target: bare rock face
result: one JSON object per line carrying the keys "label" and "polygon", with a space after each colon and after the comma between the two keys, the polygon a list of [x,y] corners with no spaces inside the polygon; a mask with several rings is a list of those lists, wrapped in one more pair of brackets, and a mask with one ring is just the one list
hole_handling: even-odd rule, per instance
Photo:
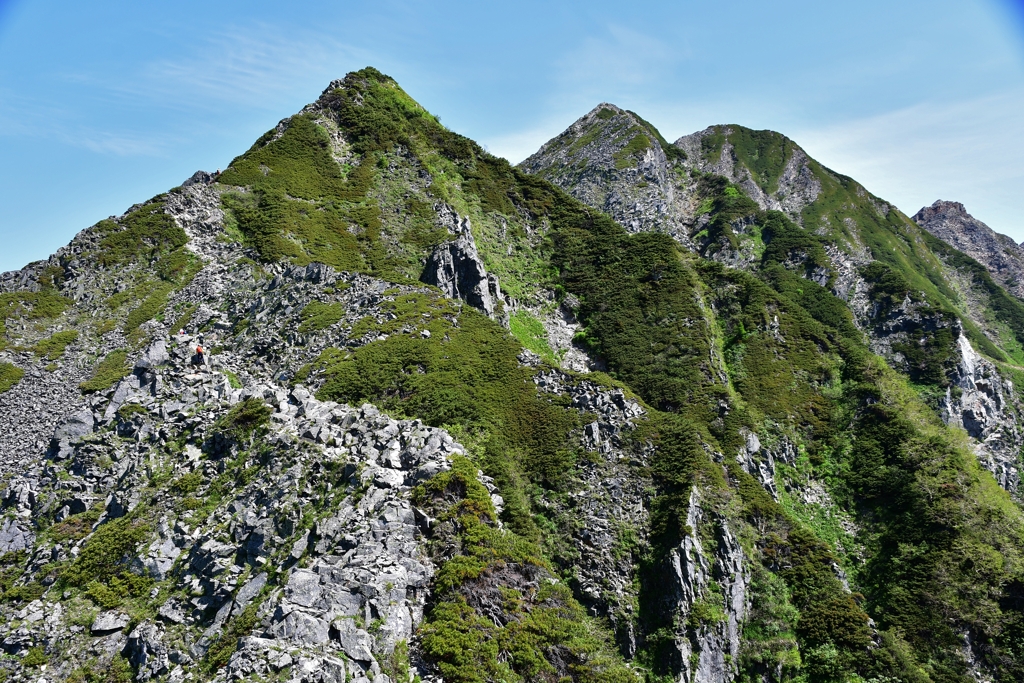
{"label": "bare rock face", "polygon": [[652,127],[633,113],[603,102],[519,165],[526,171],[544,177],[585,203],[606,212],[631,232],[655,230],[667,233],[688,246],[696,206],[691,196],[691,179],[678,164],[683,155],[670,145],[662,145]]}
{"label": "bare rock face", "polygon": [[729,127],[714,126],[680,138],[673,144],[684,151],[689,159],[703,172],[724,176],[737,185],[763,209],[782,211],[795,221],[801,223],[801,210],[816,200],[821,191],[821,183],[810,168],[810,159],[805,152],[790,141],[791,151],[776,186],[771,192],[767,191],[756,182],[751,173],[738,159],[732,145],[726,140],[719,155],[709,161],[704,161],[701,151],[705,139],[724,128],[726,135],[730,133]]}
{"label": "bare rock face", "polygon": [[457,239],[439,245],[428,260],[421,279],[424,283],[437,286],[447,297],[461,299],[490,316],[494,315],[497,303],[502,299],[497,278],[487,273],[482,260],[479,255],[472,235],[470,222],[467,217],[459,221]]}
{"label": "bare rock face", "polygon": [[985,266],[994,279],[1016,296],[1024,298],[1024,250],[1008,236],[996,232],[984,223],[971,216],[960,202],[938,200],[932,206],[923,208],[913,216],[913,220],[927,231],[975,259]]}
{"label": "bare rock face", "polygon": [[[742,548],[724,520],[704,509],[696,486],[691,493],[686,525],[692,530],[669,555],[667,598],[674,610],[681,614],[692,614],[697,604],[710,598],[714,582],[722,593],[725,619],[714,623],[703,623],[695,628],[681,628],[675,639],[679,660],[683,665],[680,680],[685,683],[724,682],[733,680],[737,672],[735,664],[738,660],[742,625],[749,607],[748,587],[750,582],[749,567]],[[715,550],[704,547],[701,535],[715,540]]]}
{"label": "bare rock face", "polygon": [[950,387],[940,405],[941,416],[946,423],[963,428],[975,441],[979,462],[992,473],[1001,486],[1012,494],[1019,494],[1020,470],[1019,455],[1024,439],[1018,427],[1018,410],[1013,400],[1014,392],[1012,382],[1001,377],[994,364],[980,356],[961,332],[957,340],[960,358],[953,379],[954,384]]}

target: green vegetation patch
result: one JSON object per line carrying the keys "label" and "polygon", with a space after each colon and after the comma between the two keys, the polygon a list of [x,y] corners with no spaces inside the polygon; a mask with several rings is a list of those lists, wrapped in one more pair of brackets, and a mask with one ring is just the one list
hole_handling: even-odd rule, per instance
{"label": "green vegetation patch", "polygon": [[162,281],[155,285],[145,299],[129,313],[124,324],[124,331],[129,334],[134,331],[142,324],[156,317],[163,312],[169,296],[177,287],[177,283]]}
{"label": "green vegetation patch", "polygon": [[8,362],[0,361],[0,394],[9,390],[23,378],[24,374],[24,370]]}
{"label": "green vegetation patch", "polygon": [[146,524],[128,517],[123,517],[105,523],[96,529],[72,564],[64,569],[57,579],[61,585],[84,588],[86,597],[103,609],[112,609],[119,606],[127,599],[145,598],[153,584],[153,579],[130,572],[129,567],[137,552],[139,545],[149,537],[150,529]]}
{"label": "green vegetation patch", "polygon": [[[394,414],[419,418],[433,426],[452,425],[484,434],[489,460],[499,467],[511,461],[537,481],[551,486],[562,480],[575,461],[575,452],[568,442],[568,432],[576,426],[576,416],[541,397],[530,379],[532,370],[520,366],[517,359],[521,347],[500,325],[473,310],[434,295],[415,294],[399,301],[405,310],[383,330],[391,335],[350,352],[328,348],[310,368],[325,380],[317,394],[318,398],[353,404],[371,402]],[[532,528],[528,511],[520,508],[518,522]],[[421,323],[414,327],[410,324],[414,319]],[[432,303],[431,314],[424,304]]]}
{"label": "green vegetation patch", "polygon": [[273,409],[261,399],[250,397],[236,404],[221,418],[213,426],[214,432],[225,435],[240,443],[251,444],[257,438],[267,432],[270,419]]}
{"label": "green vegetation patch", "polygon": [[253,191],[245,193],[225,193],[221,199],[232,223],[240,230],[247,244],[254,247],[265,262],[289,258],[300,264],[317,261],[345,270],[385,270],[379,245],[380,217],[378,205],[365,199],[376,175],[374,159],[367,157],[345,178],[331,155],[327,135],[309,116],[299,115],[290,119],[280,136],[269,134],[256,143],[247,153],[235,159],[219,179],[221,183],[248,186]]}
{"label": "green vegetation patch", "polygon": [[796,144],[781,134],[768,130],[753,130],[737,125],[730,125],[731,132],[728,137],[737,158],[751,173],[754,180],[765,193],[772,194],[777,188],[778,181],[787,163],[798,148]]}
{"label": "green vegetation patch", "polygon": [[652,147],[651,141],[638,127],[629,132],[635,133],[624,147],[615,152],[614,159],[616,169],[621,170],[636,164],[641,159],[646,151]]}
{"label": "green vegetation patch", "polygon": [[82,513],[72,515],[53,525],[48,530],[48,535],[54,542],[61,543],[68,541],[77,541],[85,537],[92,532],[92,527],[98,520],[101,512],[100,508],[93,508]]}
{"label": "green vegetation patch", "polygon": [[339,302],[325,302],[312,301],[301,312],[302,322],[299,327],[299,333],[305,333],[323,330],[337,323],[344,317],[346,309],[344,304]]}
{"label": "green vegetation patch", "polygon": [[122,379],[130,370],[127,361],[127,350],[119,349],[111,352],[100,361],[96,367],[92,377],[79,385],[80,390],[84,393],[92,393],[108,389]]}
{"label": "green vegetation patch", "polygon": [[548,343],[547,332],[542,323],[530,313],[524,310],[518,310],[510,316],[510,331],[523,345],[527,349],[537,354],[549,362],[554,364],[557,362],[553,351]]}
{"label": "green vegetation patch", "polygon": [[58,294],[51,288],[45,288],[37,292],[17,292],[0,294],[0,351],[9,345],[7,321],[12,318],[18,320],[34,320],[51,319],[60,316],[72,301]]}
{"label": "green vegetation patch", "polygon": [[[102,238],[93,257],[101,266],[124,269],[129,276],[128,287],[108,297],[107,305],[112,313],[125,306],[132,306],[124,318],[123,331],[134,341],[138,341],[138,328],[147,321],[161,317],[171,294],[190,281],[202,267],[202,261],[186,247],[188,236],[166,212],[165,196],[159,196],[116,220],[103,220],[93,228]],[[100,329],[101,334],[114,324],[105,320]]]}
{"label": "green vegetation patch", "polygon": [[127,659],[121,654],[117,654],[107,663],[102,665],[94,660],[82,667],[75,669],[68,677],[66,683],[132,683],[135,679],[135,672]]}
{"label": "green vegetation patch", "polygon": [[250,635],[259,624],[260,620],[257,614],[260,601],[255,601],[239,614],[231,619],[221,635],[212,643],[203,660],[203,667],[210,672],[214,672],[226,666],[231,656],[237,649],[240,639]]}
{"label": "green vegetation patch", "polygon": [[994,281],[986,268],[975,260],[928,233],[922,230],[922,237],[930,249],[941,256],[951,266],[969,274],[975,284],[981,288],[988,296],[988,306],[997,320],[1007,325],[1019,343],[1024,345],[1024,302],[1008,293]]}
{"label": "green vegetation patch", "polygon": [[632,111],[627,112],[641,123],[651,136],[659,142],[661,147],[669,162],[679,161],[683,161],[687,158],[686,154],[683,150],[667,141],[656,127]]}
{"label": "green vegetation patch", "polygon": [[[476,466],[466,458],[455,457],[450,471],[437,475],[412,493],[417,504],[429,510],[442,526],[434,545],[454,542],[460,552],[443,563],[435,580],[436,600],[420,632],[424,653],[437,663],[445,679],[454,683],[482,683],[486,681],[575,680],[630,682],[637,680],[594,626],[566,586],[553,580],[550,568],[542,558],[539,547],[509,532],[496,528],[494,510],[485,487],[476,478]],[[498,620],[476,608],[482,596],[494,597],[505,618]]]}
{"label": "green vegetation patch", "polygon": [[106,267],[121,265],[133,262],[151,263],[164,254],[175,251],[186,244],[188,239],[184,231],[176,225],[172,217],[165,212],[164,197],[158,197],[128,214],[117,221],[107,219],[97,224],[96,229],[103,236],[96,257],[97,262]]}
{"label": "green vegetation patch", "polygon": [[79,333],[75,330],[67,330],[56,333],[50,337],[39,342],[33,346],[33,351],[38,355],[46,358],[52,361],[59,359],[64,353],[66,347],[76,341]]}

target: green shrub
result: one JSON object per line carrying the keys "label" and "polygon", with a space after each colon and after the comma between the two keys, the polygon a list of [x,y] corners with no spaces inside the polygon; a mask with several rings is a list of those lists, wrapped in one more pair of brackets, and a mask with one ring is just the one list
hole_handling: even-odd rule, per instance
{"label": "green shrub", "polygon": [[146,407],[136,403],[127,403],[119,407],[116,414],[121,421],[129,421],[136,415],[147,415],[149,412]]}
{"label": "green shrub", "polygon": [[[624,666],[607,643],[598,636],[586,615],[567,587],[543,576],[549,572],[537,546],[495,526],[495,513],[486,488],[476,479],[476,466],[464,457],[455,457],[450,470],[439,474],[413,491],[413,500],[456,530],[460,552],[443,563],[433,583],[437,601],[428,614],[420,633],[424,653],[437,664],[446,681],[457,683],[474,683],[495,680],[555,680],[555,675],[570,676],[577,680],[622,682],[635,681],[633,674]],[[540,585],[530,596],[513,589],[502,589],[503,625],[497,625],[491,615],[482,614],[468,605],[463,589],[471,595],[473,588],[462,588],[490,571],[534,575],[528,566],[542,567]]]}
{"label": "green shrub", "polygon": [[266,432],[273,409],[260,399],[251,397],[234,405],[226,414],[215,423],[214,430],[240,442],[250,443],[257,437]]}
{"label": "green shrub", "polygon": [[8,345],[6,321],[11,318],[33,320],[58,317],[70,304],[70,300],[57,294],[52,288],[45,288],[37,292],[24,292],[0,293],[0,351]]}
{"label": "green shrub", "polygon": [[221,372],[228,378],[229,384],[233,389],[241,389],[243,385],[237,374],[231,371],[226,369],[222,369]]}
{"label": "green shrub", "polygon": [[[687,157],[686,153],[681,149],[673,144],[669,143],[658,130],[651,124],[632,111],[627,112],[639,121],[651,136],[657,139],[667,159],[671,162],[685,161]],[[599,114],[599,118],[603,112],[608,110],[602,110]]]}
{"label": "green shrub", "polygon": [[251,634],[259,623],[257,612],[259,605],[255,600],[240,614],[229,621],[222,634],[212,644],[204,657],[203,664],[207,671],[214,672],[226,666],[231,656],[237,649],[239,639]]}
{"label": "green shrub", "polygon": [[165,206],[162,198],[157,198],[128,214],[116,222],[108,219],[97,224],[96,230],[104,236],[100,243],[96,259],[103,266],[115,266],[133,262],[141,262],[148,263],[165,253],[171,252],[185,245],[188,240],[186,233],[176,225],[172,217],[165,212]]}
{"label": "green shrub", "polygon": [[77,541],[91,533],[93,525],[98,521],[101,510],[97,508],[93,508],[82,513],[72,515],[52,525],[49,529],[49,536],[55,543],[62,543],[68,541]]}
{"label": "green shrub", "polygon": [[0,361],[0,394],[9,390],[23,378],[24,374],[24,370],[8,362]]}
{"label": "green shrub", "polygon": [[74,561],[61,575],[61,579],[67,584],[73,586],[84,586],[94,581],[108,583],[123,573],[128,564],[134,556],[139,545],[149,536],[150,530],[148,526],[127,517],[123,517],[105,523],[98,527]]}
{"label": "green shrub", "polygon": [[635,133],[625,146],[615,152],[614,157],[615,167],[620,170],[624,169],[636,164],[647,150],[651,148],[651,140],[641,132],[639,128],[635,128],[628,132]]}
{"label": "green shrub", "polygon": [[301,312],[302,323],[299,328],[299,333],[304,333],[323,330],[340,321],[345,316],[345,304],[333,302],[326,303],[314,301],[308,304]]}
{"label": "green shrub", "polygon": [[184,494],[190,494],[195,492],[203,483],[205,479],[202,472],[196,471],[181,476],[171,485],[171,489],[176,492]]}
{"label": "green shrub", "polygon": [[[577,423],[574,415],[539,396],[530,378],[532,371],[518,365],[519,344],[499,325],[466,306],[460,309],[436,295],[430,303],[437,307],[423,327],[432,333],[427,339],[417,332],[392,334],[387,339],[374,341],[350,353],[328,348],[313,365],[326,380],[317,394],[318,398],[354,404],[370,401],[396,414],[418,417],[431,425],[458,425],[490,436],[487,461],[513,458],[533,480],[551,487],[562,481],[575,460],[575,453],[568,441],[568,433]],[[387,330],[408,324],[402,320],[423,320],[421,311],[429,300],[417,295],[403,299],[394,319],[388,323]],[[459,315],[457,328],[447,317]]]}
{"label": "green shrub", "polygon": [[174,321],[170,324],[168,328],[171,334],[175,334],[180,330],[185,329],[198,307],[196,304],[190,304],[182,311]]}
{"label": "green shrub", "polygon": [[78,336],[78,332],[74,330],[67,330],[56,333],[50,337],[35,344],[33,350],[38,356],[44,356],[52,361],[59,359],[63,354],[67,346],[77,340]]}
{"label": "green shrub", "polygon": [[107,610],[121,606],[128,599],[136,599],[146,597],[155,582],[152,578],[140,576],[126,571],[122,572],[109,578],[106,582],[94,581],[89,582],[86,586],[85,596],[100,608]]}
{"label": "green shrub", "polygon": [[806,267],[825,267],[829,263],[819,237],[795,224],[780,211],[768,211],[758,215],[762,238],[766,245],[761,259],[764,264],[788,262],[797,256]]}
{"label": "green shrub", "polygon": [[75,669],[67,679],[67,683],[132,683],[135,679],[135,673],[127,659],[122,654],[116,654],[109,662],[101,665],[98,661],[93,660],[85,666]]}
{"label": "green shrub", "polygon": [[92,377],[79,385],[80,390],[84,393],[92,393],[108,389],[122,379],[130,370],[127,363],[127,350],[120,349],[111,352],[101,360],[95,369]]}
{"label": "green shrub", "polygon": [[46,656],[45,649],[41,646],[36,646],[29,649],[27,653],[21,660],[22,665],[26,667],[38,667],[48,663],[48,657]]}
{"label": "green shrub", "polygon": [[164,310],[169,296],[176,288],[176,284],[172,282],[159,282],[139,305],[129,312],[123,327],[126,334],[133,332],[142,324],[154,318]]}

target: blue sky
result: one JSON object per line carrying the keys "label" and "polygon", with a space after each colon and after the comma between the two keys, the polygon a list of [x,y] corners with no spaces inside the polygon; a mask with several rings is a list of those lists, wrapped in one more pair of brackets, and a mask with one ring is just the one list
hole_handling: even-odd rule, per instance
{"label": "blue sky", "polygon": [[518,162],[602,100],[637,111],[672,139],[715,123],[733,123],[782,131],[828,167],[861,180],[870,190],[910,213],[939,198],[963,201],[970,212],[996,229],[1024,241],[1024,2],[996,1],[728,2],[539,2],[491,3],[450,1],[145,3],[0,0],[0,272],[49,255],[81,229],[180,183],[195,170],[222,168],[277,122],[316,98],[331,79],[370,64],[391,75],[450,128],[475,139],[497,154]]}

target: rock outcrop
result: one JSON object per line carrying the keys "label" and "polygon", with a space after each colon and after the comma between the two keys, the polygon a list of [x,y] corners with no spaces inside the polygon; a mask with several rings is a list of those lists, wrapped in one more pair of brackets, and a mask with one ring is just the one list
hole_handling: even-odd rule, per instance
{"label": "rock outcrop", "polygon": [[[684,244],[690,244],[690,234],[697,208],[692,195],[692,180],[667,155],[652,127],[635,114],[608,103],[602,103],[575,122],[566,130],[520,164],[523,169],[548,179],[585,203],[606,212],[631,232],[656,230],[668,233]],[[669,148],[669,153],[679,151]]]}
{"label": "rock outcrop", "polygon": [[443,243],[436,248],[428,259],[421,278],[424,283],[436,286],[449,298],[460,299],[479,309],[489,316],[493,316],[501,305],[501,294],[497,277],[488,274],[478,253],[472,233],[469,218],[463,218],[458,224],[458,236],[455,240]]}
{"label": "rock outcrop", "polygon": [[957,341],[959,352],[959,362],[953,374],[953,381],[940,403],[941,416],[946,423],[964,429],[976,443],[976,448],[981,464],[990,471],[1002,487],[1014,494],[1018,494],[1021,475],[1020,455],[1024,440],[1020,427],[1020,411],[1012,382],[1002,377],[993,363],[980,356],[972,347],[964,334],[960,332]]}
{"label": "rock outcrop", "polygon": [[995,280],[1016,296],[1024,298],[1024,249],[1008,236],[998,233],[968,213],[962,203],[938,200],[930,206],[924,207],[913,216],[913,220],[927,231],[980,262],[989,272]]}

